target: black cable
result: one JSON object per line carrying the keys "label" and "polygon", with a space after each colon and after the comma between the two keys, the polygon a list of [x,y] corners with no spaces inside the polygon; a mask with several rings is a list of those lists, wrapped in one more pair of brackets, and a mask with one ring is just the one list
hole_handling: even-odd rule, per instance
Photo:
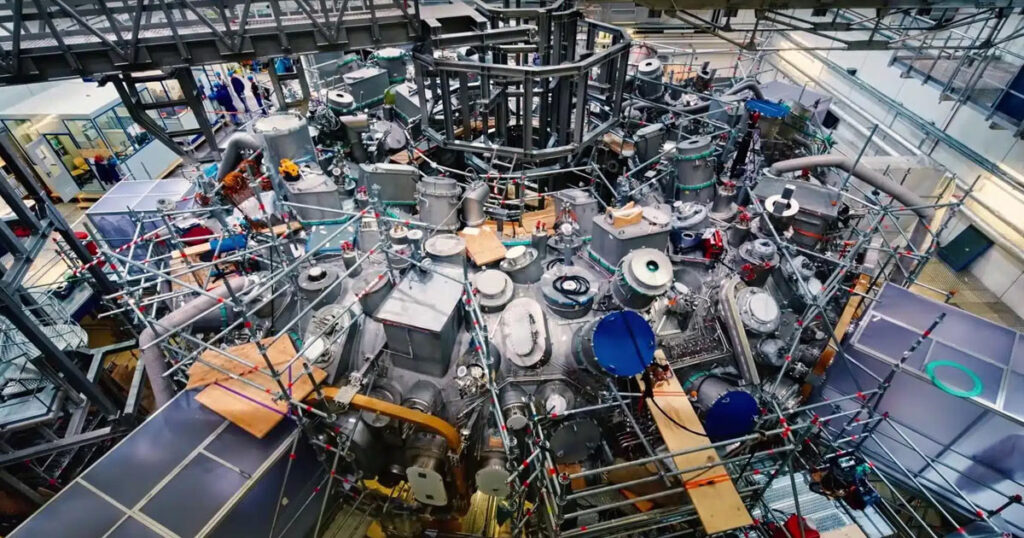
{"label": "black cable", "polygon": [[579,275],[562,275],[554,279],[552,286],[555,290],[564,295],[571,296],[585,295],[589,292],[591,285],[588,279]]}
{"label": "black cable", "polygon": [[647,397],[653,405],[667,418],[676,426],[685,430],[695,435],[703,437],[708,437],[707,433],[703,433],[692,429],[680,423],[663,410],[657,402],[653,395]]}
{"label": "black cable", "polygon": [[682,424],[676,420],[661,408],[654,396],[654,383],[650,371],[645,369],[642,375],[644,381],[643,398],[650,401],[659,411],[675,425],[680,428],[695,435],[703,437],[709,437],[706,433],[700,432],[692,429]]}

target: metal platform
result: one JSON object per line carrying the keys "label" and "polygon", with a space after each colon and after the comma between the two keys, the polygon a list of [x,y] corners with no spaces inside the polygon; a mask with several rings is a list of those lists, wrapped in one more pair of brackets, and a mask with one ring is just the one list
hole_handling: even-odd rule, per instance
{"label": "metal platform", "polygon": [[14,531],[12,537],[60,536],[70,538],[177,536],[302,536],[312,530],[323,497],[319,487],[327,473],[306,442],[296,443],[300,431],[294,421],[286,421],[259,440],[197,403],[192,392],[182,392]]}
{"label": "metal platform", "polygon": [[[13,30],[1,37],[0,84],[15,84],[66,77],[164,69],[185,65],[200,65],[252,58],[389,46],[409,43],[424,31],[431,35],[442,29],[445,34],[481,29],[482,17],[469,5],[457,2],[419,6],[418,2],[375,0],[363,2],[296,2],[290,13],[276,0],[269,1],[270,13],[261,13],[252,3],[240,0],[187,2],[172,6],[167,3],[103,0],[77,3],[54,2],[55,6],[39,11],[33,2],[0,3],[0,22]],[[122,22],[129,17],[132,25]]]}
{"label": "metal platform", "polygon": [[[921,296],[901,287],[886,284],[845,348],[846,356],[831,367],[823,395],[832,398],[873,388],[879,382],[857,364],[882,377],[938,315],[944,311],[947,316],[907,361],[895,378],[878,411],[896,417],[881,422],[861,448],[895,479],[906,484],[912,481],[900,467],[905,467],[927,490],[969,513],[993,509],[1024,489],[1024,465],[1019,448],[1024,442],[1024,335],[957,308]],[[1016,534],[1024,533],[1024,506],[1014,505],[1002,512],[1001,517]],[[847,400],[838,405],[849,410],[861,404],[857,400]],[[965,397],[948,394],[931,379],[936,381]],[[864,432],[864,426],[854,426],[848,432]],[[969,499],[973,507],[962,501],[958,489]],[[933,466],[921,454],[935,461]]]}

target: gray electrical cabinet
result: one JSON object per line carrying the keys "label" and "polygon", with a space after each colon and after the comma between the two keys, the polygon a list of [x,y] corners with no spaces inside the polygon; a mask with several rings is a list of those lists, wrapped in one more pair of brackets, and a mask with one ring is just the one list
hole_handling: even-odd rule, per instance
{"label": "gray electrical cabinet", "polygon": [[452,278],[428,271],[412,270],[398,283],[381,305],[373,317],[384,325],[387,347],[395,366],[426,375],[443,377],[448,371],[461,319],[461,301],[463,290],[461,269],[440,264],[433,267]]}

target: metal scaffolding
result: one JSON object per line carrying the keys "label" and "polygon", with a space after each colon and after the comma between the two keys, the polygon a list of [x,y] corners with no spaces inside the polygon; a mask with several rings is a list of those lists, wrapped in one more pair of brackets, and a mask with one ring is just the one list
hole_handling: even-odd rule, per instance
{"label": "metal scaffolding", "polygon": [[[891,456],[889,442],[875,434],[880,424],[889,424],[931,468],[939,463],[912,444],[888,413],[878,411],[898,371],[945,318],[940,314],[883,376],[845,355],[843,339],[851,319],[878,296],[884,282],[929,287],[918,278],[936,250],[938,238],[969,195],[952,199],[953,177],[932,188],[922,204],[909,206],[856,177],[874,130],[854,159],[807,166],[843,168],[837,182],[822,184],[832,206],[847,206],[850,226],[826,239],[835,248],[823,253],[801,245],[787,229],[777,226],[760,200],[752,195],[750,210],[762,232],[779,246],[782,268],[796,272],[801,256],[829,267],[817,290],[799,278],[795,293],[804,305],[795,317],[792,343],[778,372],[753,389],[761,409],[753,433],[679,450],[658,451],[648,440],[653,416],[663,412],[657,402],[687,397],[686,392],[632,390],[629,380],[608,383],[587,405],[561,414],[529,408],[525,447],[512,445],[499,395],[507,382],[483,367],[485,391],[464,411],[492,416],[510,469],[507,528],[514,535],[615,536],[652,531],[667,537],[701,532],[698,508],[683,495],[678,503],[633,513],[605,514],[726,481],[733,481],[747,511],[759,515],[744,531],[768,536],[764,521],[785,524],[766,497],[777,481],[788,481],[798,522],[804,519],[796,475],[822,473],[838,458],[854,458],[866,466],[865,479],[889,489],[876,506],[897,535],[941,537],[908,497],[920,498],[941,515],[941,529],[956,530],[972,519],[987,523],[1010,505],[979,507],[954,486],[975,516],[954,513],[892,455],[893,465],[879,466],[861,453],[866,442]],[[365,206],[355,211],[284,200],[266,222],[243,219],[241,226],[226,218],[235,208],[212,200],[211,192],[201,192],[189,209],[163,208],[148,213],[129,212],[131,234],[117,237],[103,236],[96,261],[83,256],[75,275],[89,274],[100,283],[103,296],[140,331],[153,335],[139,351],[158,350],[171,366],[161,371],[148,371],[155,392],[186,385],[188,369],[201,365],[287,405],[285,420],[296,421],[324,460],[323,476],[304,504],[326,489],[318,511],[317,534],[341,506],[342,516],[387,520],[411,494],[402,486],[389,489],[372,486],[347,467],[352,439],[333,425],[341,413],[355,408],[384,366],[381,353],[369,353],[337,388],[321,383],[305,355],[315,345],[332,346],[367,317],[362,311],[332,335],[327,327],[299,339],[293,334],[299,320],[327,301],[344,280],[361,272],[372,276],[366,289],[356,290],[340,304],[340,315],[351,314],[379,281],[397,283],[405,266],[459,283],[470,352],[481,365],[491,365],[491,330],[498,320],[485,314],[466,266],[457,276],[392,243],[389,231],[398,226],[432,235],[437,227],[396,214],[380,199],[378,188],[369,190]],[[627,69],[625,58],[635,44],[619,32],[601,52],[576,65],[530,67],[526,58],[479,73],[480,78],[506,81],[504,105],[518,98],[520,104],[493,113],[501,131],[511,114],[520,114],[520,145],[486,145],[467,142],[477,117],[486,126],[492,111],[488,94],[474,111],[463,94],[461,111],[451,107],[448,71],[467,82],[470,67],[428,56],[415,56],[417,81],[422,87],[438,76],[443,132],[424,125],[425,140],[445,148],[509,159],[508,172],[488,173],[483,180],[500,192],[519,181],[542,197],[560,192],[546,187],[543,179],[554,172],[524,167],[549,158],[568,165],[557,171],[584,177],[586,188],[601,200],[604,188],[622,202],[660,180],[661,175],[630,177],[658,162],[666,153],[634,165],[613,184],[601,175],[589,152],[631,106],[656,106],[639,95],[620,95],[626,81],[653,82]],[[636,443],[635,458],[598,467],[569,469],[555,463],[550,442],[556,425],[571,415],[584,416],[611,408],[622,414]],[[858,368],[877,381],[877,387],[824,401],[805,404],[799,394],[779,397],[802,333],[814,329],[826,333],[828,355],[821,368],[836,360]],[[274,328],[257,314],[297,290],[299,275],[324,260],[339,261],[326,247],[364,227],[377,230],[377,240],[361,248],[335,282],[314,297],[292,296],[296,308]],[[590,50],[599,33],[613,33],[607,26],[558,13],[552,21],[552,9],[493,9],[494,21],[537,20],[570,32]],[[185,296],[210,299],[194,317],[219,316],[223,323],[200,338],[188,324],[167,325],[164,315],[181,307]],[[531,33],[518,26],[489,36],[432,37],[434,45],[453,48],[471,37],[499,50]],[[763,54],[740,54],[731,75],[714,81],[720,88],[734,88],[760,73]],[[584,113],[590,88],[589,70],[604,66],[609,91],[599,106],[608,117]],[[694,112],[692,132],[733,141],[730,129],[706,112]],[[182,215],[220,224],[211,236],[184,237],[172,221]],[[464,454],[462,423],[446,428],[445,457],[455,463]],[[765,169],[753,155],[743,178],[782,179],[795,169]],[[632,486],[660,483],[664,489],[607,503],[601,496]],[[704,451],[722,453],[721,460],[680,467],[676,458]],[[432,163],[428,151],[414,154],[467,185],[479,175]],[[670,78],[655,83],[738,108],[719,94],[692,92]],[[600,482],[609,472],[650,467],[646,475],[619,482]],[[825,130],[813,126],[812,158],[829,151]],[[283,339],[298,344],[284,361],[270,357],[270,348]],[[293,395],[293,365],[312,386],[309,396]],[[701,60],[694,55],[677,63],[684,77],[698,76]],[[254,361],[225,349],[239,343],[252,343],[260,357]],[[265,178],[257,171],[242,165],[244,184],[257,187]],[[190,249],[198,241],[211,244],[206,261],[197,261]],[[533,81],[548,79],[558,90],[536,96]],[[581,255],[579,262],[608,273],[598,260]],[[314,221],[299,217],[309,209],[330,217]],[[535,98],[541,103],[535,135],[531,108]],[[563,51],[554,48],[543,61],[559,63]],[[328,232],[311,239],[313,226],[331,224]],[[488,201],[499,208],[511,201],[494,195]],[[490,536],[501,525],[491,522],[479,534]],[[525,188],[513,202],[525,208]],[[253,373],[266,377],[270,383],[253,382]],[[641,126],[623,122],[628,135]],[[420,99],[424,119],[432,113]],[[548,106],[556,121],[546,124]],[[304,242],[304,252],[291,249]]]}

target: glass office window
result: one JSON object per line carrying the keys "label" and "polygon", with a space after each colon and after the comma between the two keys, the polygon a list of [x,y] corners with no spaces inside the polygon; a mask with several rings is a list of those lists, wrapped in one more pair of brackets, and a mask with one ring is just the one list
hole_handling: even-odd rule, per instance
{"label": "glass office window", "polygon": [[60,160],[80,188],[83,188],[95,179],[94,173],[86,160],[87,155],[83,154],[82,152],[69,135],[54,134],[46,134],[44,137],[55,154]]}
{"label": "glass office window", "polygon": [[4,122],[9,131],[20,144],[24,147],[39,138],[40,134],[34,127],[31,120],[5,120]]}
{"label": "glass office window", "polygon": [[151,136],[131,120],[126,109],[122,106],[115,106],[95,118],[95,122],[110,148],[119,160],[124,160],[151,140]]}
{"label": "glass office window", "polygon": [[65,120],[65,124],[75,143],[89,159],[99,155],[106,157],[110,155],[110,151],[92,120]]}

